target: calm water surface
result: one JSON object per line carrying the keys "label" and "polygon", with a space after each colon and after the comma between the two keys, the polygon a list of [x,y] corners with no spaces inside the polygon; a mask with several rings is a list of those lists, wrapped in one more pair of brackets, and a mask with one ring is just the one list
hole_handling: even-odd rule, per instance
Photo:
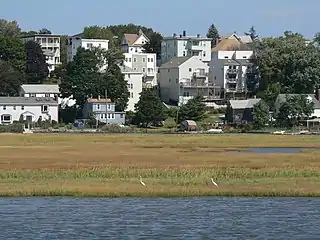
{"label": "calm water surface", "polygon": [[90,198],[0,198],[0,213],[1,239],[22,239],[26,240],[47,239],[64,239],[68,240],[77,239],[146,239],[150,240],[161,239],[292,239],[320,239],[320,198],[200,198],[179,198],[169,199],[155,198],[151,199],[127,198],[108,199]]}

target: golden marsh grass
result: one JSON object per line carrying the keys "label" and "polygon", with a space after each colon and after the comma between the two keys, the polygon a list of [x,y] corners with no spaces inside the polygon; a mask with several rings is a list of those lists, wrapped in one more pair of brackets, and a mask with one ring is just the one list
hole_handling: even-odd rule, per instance
{"label": "golden marsh grass", "polygon": [[[320,151],[312,150],[296,153],[278,153],[258,154],[240,151],[241,148],[254,147],[320,147],[320,138],[316,136],[239,135],[172,135],[106,134],[102,135],[94,134],[34,134],[28,135],[2,134],[0,138],[0,196],[104,196],[108,197],[135,196],[160,196],[164,197],[187,196],[320,196]],[[139,174],[148,185],[144,188],[139,182]],[[211,183],[210,178],[214,178],[220,187],[214,187]]]}

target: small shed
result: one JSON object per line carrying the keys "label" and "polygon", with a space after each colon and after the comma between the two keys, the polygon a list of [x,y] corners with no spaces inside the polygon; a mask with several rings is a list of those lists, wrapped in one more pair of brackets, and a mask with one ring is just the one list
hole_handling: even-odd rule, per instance
{"label": "small shed", "polygon": [[197,125],[195,121],[191,120],[185,120],[181,122],[181,129],[185,131],[196,131],[197,129]]}

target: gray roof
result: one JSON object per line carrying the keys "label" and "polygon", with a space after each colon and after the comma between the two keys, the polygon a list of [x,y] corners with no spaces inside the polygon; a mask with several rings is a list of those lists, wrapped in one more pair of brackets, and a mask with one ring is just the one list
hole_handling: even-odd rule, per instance
{"label": "gray roof", "polygon": [[182,64],[191,58],[190,56],[187,56],[183,57],[175,57],[171,59],[167,62],[161,65],[160,68],[177,68]]}
{"label": "gray roof", "polygon": [[239,62],[236,61],[232,59],[222,59],[220,60],[224,62],[224,65],[229,65],[233,66],[234,65],[239,66],[240,65]]}
{"label": "gray roof", "polygon": [[59,89],[59,85],[57,84],[24,84],[20,86],[22,87],[21,88],[24,92],[25,93],[49,93],[56,94],[60,93]]}
{"label": "gray roof", "polygon": [[307,99],[308,97],[314,104],[314,109],[320,109],[320,101],[319,101],[316,99],[314,94],[279,94],[277,98],[278,101],[281,102],[285,102],[288,95],[288,97],[289,97],[301,95],[307,95]]}
{"label": "gray roof", "polygon": [[0,105],[22,105],[26,106],[31,105],[44,105],[42,104],[49,105],[58,105],[58,102],[53,99],[54,98],[44,97],[40,98],[34,97],[0,97]]}
{"label": "gray roof", "polygon": [[256,99],[239,100],[229,100],[230,106],[231,104],[232,109],[240,109],[253,108],[254,105],[258,103],[261,99],[259,98],[254,98]]}

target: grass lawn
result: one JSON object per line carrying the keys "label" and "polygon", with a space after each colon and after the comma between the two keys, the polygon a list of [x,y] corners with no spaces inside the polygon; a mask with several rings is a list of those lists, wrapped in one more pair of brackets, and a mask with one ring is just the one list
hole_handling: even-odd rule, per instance
{"label": "grass lawn", "polygon": [[[279,153],[259,154],[235,151],[228,151],[249,147],[320,147],[320,137],[316,136],[239,135],[172,135],[108,134],[102,135],[96,134],[32,134],[28,135],[0,134],[0,196],[104,196],[108,197],[135,196],[160,196],[164,197],[187,196],[320,196],[320,151],[313,150],[297,153]],[[142,186],[139,182],[140,174],[147,187]],[[212,186],[211,177],[217,182],[219,187]]]}

